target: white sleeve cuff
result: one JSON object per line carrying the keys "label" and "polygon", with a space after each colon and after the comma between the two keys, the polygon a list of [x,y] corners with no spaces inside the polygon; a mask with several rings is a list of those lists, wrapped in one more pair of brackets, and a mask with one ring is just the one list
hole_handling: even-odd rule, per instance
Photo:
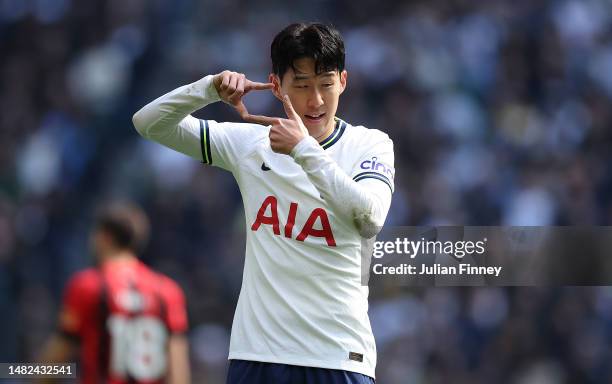
{"label": "white sleeve cuff", "polygon": [[303,156],[304,154],[308,153],[310,149],[315,149],[320,148],[319,144],[313,137],[309,135],[309,136],[305,137],[297,144],[294,147],[290,153],[290,156],[296,160],[299,164],[299,158]]}

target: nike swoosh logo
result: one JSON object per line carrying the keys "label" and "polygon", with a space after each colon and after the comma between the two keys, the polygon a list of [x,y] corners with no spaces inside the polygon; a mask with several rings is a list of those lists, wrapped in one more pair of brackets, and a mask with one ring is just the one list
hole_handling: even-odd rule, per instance
{"label": "nike swoosh logo", "polygon": [[262,163],[261,168],[264,171],[268,171],[272,169],[268,167],[267,167],[265,163],[266,162]]}

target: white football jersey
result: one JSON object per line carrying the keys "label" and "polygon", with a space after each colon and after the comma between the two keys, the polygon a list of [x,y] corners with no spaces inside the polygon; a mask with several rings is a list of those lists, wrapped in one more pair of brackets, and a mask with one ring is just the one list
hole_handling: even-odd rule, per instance
{"label": "white football jersey", "polygon": [[[338,214],[312,183],[300,165],[290,156],[273,152],[269,140],[269,127],[246,123],[218,122],[186,116],[180,123],[175,139],[165,138],[164,144],[190,155],[206,163],[230,171],[236,179],[243,199],[247,232],[246,251],[242,285],[232,328],[229,358],[354,371],[375,378],[376,348],[368,316],[368,287],[362,284],[362,240],[351,219]],[[353,126],[337,118],[335,128],[331,135],[319,144],[347,175],[357,182],[368,183],[389,202],[394,186],[394,159],[392,142],[384,132],[359,126]],[[209,79],[204,83],[208,93],[212,93]],[[206,103],[218,100],[210,94]]]}

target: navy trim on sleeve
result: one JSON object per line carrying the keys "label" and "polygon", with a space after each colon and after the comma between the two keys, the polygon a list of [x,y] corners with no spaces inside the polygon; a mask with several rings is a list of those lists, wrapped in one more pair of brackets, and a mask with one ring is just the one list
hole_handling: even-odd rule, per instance
{"label": "navy trim on sleeve", "polygon": [[375,172],[370,171],[368,172],[364,172],[357,174],[354,178],[353,176],[353,180],[357,182],[364,179],[369,178],[377,179],[384,182],[390,189],[393,194],[393,186],[391,182],[385,175]]}

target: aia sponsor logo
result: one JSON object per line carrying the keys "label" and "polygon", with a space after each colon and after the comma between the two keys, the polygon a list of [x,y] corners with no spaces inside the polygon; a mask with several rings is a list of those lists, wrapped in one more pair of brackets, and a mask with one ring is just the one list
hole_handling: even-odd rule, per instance
{"label": "aia sponsor logo", "polygon": [[[294,239],[303,242],[308,236],[324,238],[328,246],[336,246],[336,243],[327,213],[323,208],[315,208],[310,213],[304,225]],[[256,232],[262,225],[267,225],[271,226],[274,234],[280,237],[280,222],[278,212],[278,202],[276,196],[267,196],[258,211],[256,218],[251,227],[252,230]],[[298,203],[290,202],[289,211],[283,230],[284,237],[289,238],[293,238],[295,220],[298,213]]]}

